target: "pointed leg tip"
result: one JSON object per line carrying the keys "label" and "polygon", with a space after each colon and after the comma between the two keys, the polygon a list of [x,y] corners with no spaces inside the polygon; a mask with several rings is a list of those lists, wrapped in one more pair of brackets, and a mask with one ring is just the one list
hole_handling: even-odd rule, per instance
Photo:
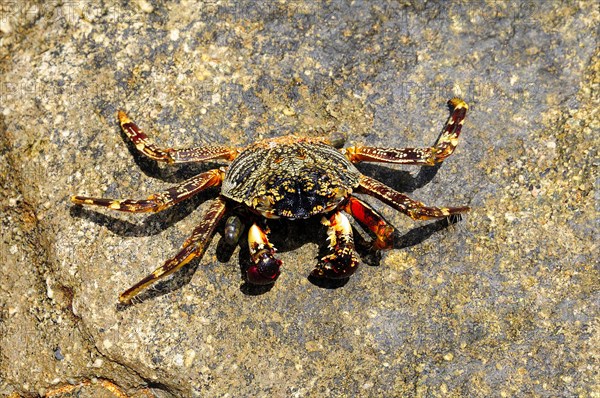
{"label": "pointed leg tip", "polygon": [[121,124],[130,123],[131,121],[124,111],[120,110],[118,110],[118,118]]}
{"label": "pointed leg tip", "polygon": [[72,195],[70,198],[70,200],[72,203],[80,205],[85,203],[85,197],[78,196],[76,195]]}
{"label": "pointed leg tip", "polygon": [[448,105],[454,109],[458,109],[463,108],[466,110],[468,110],[468,105],[465,101],[458,97],[455,97],[448,101]]}

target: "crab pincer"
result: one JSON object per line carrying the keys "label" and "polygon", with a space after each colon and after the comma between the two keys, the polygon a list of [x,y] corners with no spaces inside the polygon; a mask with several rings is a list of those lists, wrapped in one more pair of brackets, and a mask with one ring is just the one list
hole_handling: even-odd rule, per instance
{"label": "crab pincer", "polygon": [[251,258],[251,263],[246,272],[247,278],[249,282],[258,285],[266,285],[274,283],[280,274],[280,267],[283,262],[275,257],[276,249],[272,246],[268,240],[266,232],[260,228],[257,224],[253,224],[250,228],[248,234],[248,241]]}
{"label": "crab pincer", "polygon": [[328,218],[323,217],[322,223],[329,228],[327,232],[329,244],[330,254],[322,258],[315,268],[311,273],[311,276],[317,278],[340,279],[349,277],[355,272],[359,263],[354,251],[354,244],[352,230],[349,220],[342,212],[337,211]]}

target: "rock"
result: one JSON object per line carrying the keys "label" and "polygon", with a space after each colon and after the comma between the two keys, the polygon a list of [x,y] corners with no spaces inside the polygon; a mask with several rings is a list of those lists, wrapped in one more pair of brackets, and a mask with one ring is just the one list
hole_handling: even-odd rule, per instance
{"label": "rock", "polygon": [[[68,3],[9,10],[0,27],[1,90],[0,203],[2,210],[0,254],[0,392],[4,395],[107,396],[155,394],[159,396],[353,396],[367,393],[371,396],[590,396],[598,369],[593,354],[598,342],[593,330],[598,315],[597,210],[594,170],[598,144],[598,53],[594,31],[600,20],[594,2],[571,4],[532,2],[405,5],[387,2],[183,2],[166,6],[144,1],[129,5],[105,3],[84,8]],[[416,223],[372,198],[366,199],[398,229],[396,248],[377,257],[358,252],[366,263],[344,286],[318,287],[307,280],[326,236],[319,220],[271,223],[272,239],[284,263],[282,276],[270,290],[255,291],[244,285],[239,265],[246,261],[247,249],[227,250],[218,232],[203,258],[146,293],[144,300],[124,308],[116,303],[119,294],[174,254],[192,230],[216,189],[164,212],[152,215],[120,214],[71,206],[72,194],[141,199],[215,164],[167,167],[143,158],[124,140],[115,115],[122,108],[163,147],[220,144],[243,146],[261,138],[301,132],[311,136],[339,130],[353,142],[384,146],[421,146],[433,144],[448,115],[446,101],[459,94],[471,105],[457,151],[440,167],[423,169],[377,164],[359,164],[359,170],[429,205],[470,205],[473,211],[448,228],[446,221]]]}

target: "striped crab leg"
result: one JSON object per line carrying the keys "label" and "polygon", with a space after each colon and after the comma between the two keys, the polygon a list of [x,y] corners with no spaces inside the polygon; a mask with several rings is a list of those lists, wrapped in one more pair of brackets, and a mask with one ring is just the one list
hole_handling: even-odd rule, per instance
{"label": "striped crab leg", "polygon": [[415,148],[391,148],[360,146],[354,146],[346,149],[346,155],[349,160],[354,163],[358,163],[364,161],[416,165],[423,165],[432,166],[441,162],[453,153],[457,145],[462,126],[469,106],[461,99],[457,98],[453,98],[447,103],[451,109],[451,114],[440,137],[433,147]]}
{"label": "striped crab leg", "polygon": [[157,147],[139,127],[122,111],[118,111],[118,116],[120,123],[122,129],[135,146],[137,150],[152,159],[159,161],[170,163],[178,163],[201,162],[216,159],[220,159],[233,160],[239,152],[237,149],[224,146],[207,146],[179,149]]}
{"label": "striped crab leg", "polygon": [[360,188],[363,193],[373,196],[415,220],[424,220],[442,218],[457,214],[468,212],[470,208],[466,206],[458,207],[429,207],[418,201],[412,199],[407,196],[396,191],[382,183],[372,178],[362,175],[360,181]]}
{"label": "striped crab leg", "polygon": [[213,169],[195,176],[171,188],[161,192],[150,195],[147,199],[140,200],[126,199],[119,199],[97,198],[82,196],[72,196],[71,201],[76,204],[83,205],[91,205],[109,208],[113,210],[135,213],[158,212],[170,207],[208,188],[220,185],[223,179],[224,174],[224,170],[217,169]]}
{"label": "striped crab leg", "polygon": [[375,234],[375,240],[373,243],[373,248],[377,250],[392,248],[393,243],[394,228],[385,221],[382,216],[377,213],[373,208],[363,201],[351,195],[343,207],[343,210],[350,214],[364,227],[368,228],[371,232]]}
{"label": "striped crab leg", "polygon": [[118,300],[123,304],[129,304],[136,295],[151,285],[175,272],[196,257],[201,257],[204,253],[214,233],[216,227],[226,211],[226,202],[220,197],[211,201],[209,209],[203,216],[199,224],[194,230],[192,234],[184,243],[180,251],[172,258],[168,260],[161,266],[121,294]]}

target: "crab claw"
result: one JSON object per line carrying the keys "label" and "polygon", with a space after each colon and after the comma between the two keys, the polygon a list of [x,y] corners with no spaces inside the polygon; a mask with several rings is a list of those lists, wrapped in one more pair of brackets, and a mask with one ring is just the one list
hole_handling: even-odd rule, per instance
{"label": "crab claw", "polygon": [[280,273],[280,268],[283,262],[274,256],[276,250],[269,242],[265,232],[254,223],[249,230],[248,236],[248,240],[252,263],[246,272],[247,278],[250,283],[261,285],[266,285],[274,283]]}
{"label": "crab claw", "polygon": [[280,273],[281,260],[275,258],[271,252],[264,250],[257,254],[255,263],[250,266],[247,271],[247,277],[249,282],[258,285],[267,285],[275,282]]}
{"label": "crab claw", "polygon": [[317,278],[338,279],[348,278],[357,270],[358,261],[352,252],[349,253],[333,254],[323,257],[321,262],[317,265],[310,275]]}
{"label": "crab claw", "polygon": [[322,258],[320,262],[311,273],[311,277],[334,279],[340,279],[350,277],[356,270],[359,262],[354,253],[354,247],[352,229],[348,219],[339,211],[332,215],[329,219],[323,218],[322,223],[328,227],[328,239],[330,242],[329,247],[332,253]]}

